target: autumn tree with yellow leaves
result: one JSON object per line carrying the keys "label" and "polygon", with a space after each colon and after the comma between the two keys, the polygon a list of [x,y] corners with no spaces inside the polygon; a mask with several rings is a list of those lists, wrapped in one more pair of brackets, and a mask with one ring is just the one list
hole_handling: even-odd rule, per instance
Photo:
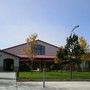
{"label": "autumn tree with yellow leaves", "polygon": [[89,59],[90,58],[89,49],[89,45],[88,45],[86,40],[82,37],[80,37],[79,40],[80,47],[84,50],[85,54],[81,56],[81,60],[85,60],[84,61]]}
{"label": "autumn tree with yellow leaves", "polygon": [[25,47],[24,51],[29,58],[31,62],[31,70],[33,70],[33,63],[34,57],[35,57],[37,53],[36,52],[35,47],[37,43],[37,39],[38,35],[35,33],[31,34],[31,35],[27,37],[26,42],[26,49]]}

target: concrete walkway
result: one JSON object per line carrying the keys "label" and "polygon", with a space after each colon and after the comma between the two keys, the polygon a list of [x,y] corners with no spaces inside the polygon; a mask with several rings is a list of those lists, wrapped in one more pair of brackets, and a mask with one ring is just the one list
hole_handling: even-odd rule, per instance
{"label": "concrete walkway", "polygon": [[61,81],[63,82],[46,82],[46,87],[44,88],[42,88],[42,82],[18,82],[18,90],[25,90],[23,89],[28,90],[28,89],[31,90],[90,90],[90,82],[84,82],[86,81],[82,82],[78,81],[80,82],[70,81],[66,81],[68,82]]}
{"label": "concrete walkway", "polygon": [[82,81],[84,82],[77,81],[79,82],[69,81],[71,82],[68,81],[64,82],[66,81],[62,81],[60,82],[46,82],[46,86],[44,89],[42,86],[43,83],[41,82],[21,82],[13,83],[13,84],[9,82],[10,83],[5,83],[1,84],[0,82],[0,90],[90,90],[90,82]]}

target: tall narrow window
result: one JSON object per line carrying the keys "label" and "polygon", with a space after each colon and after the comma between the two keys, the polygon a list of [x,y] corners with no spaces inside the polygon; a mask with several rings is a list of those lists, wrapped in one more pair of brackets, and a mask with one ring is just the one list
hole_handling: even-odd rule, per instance
{"label": "tall narrow window", "polygon": [[35,51],[37,55],[45,55],[45,46],[39,44],[35,46]]}

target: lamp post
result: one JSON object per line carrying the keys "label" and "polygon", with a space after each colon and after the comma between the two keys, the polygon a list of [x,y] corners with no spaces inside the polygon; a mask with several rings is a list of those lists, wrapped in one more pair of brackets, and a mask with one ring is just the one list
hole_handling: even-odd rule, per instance
{"label": "lamp post", "polygon": [[[70,36],[72,37],[72,34],[74,31],[75,30],[80,26],[78,25],[74,26],[74,27],[71,32]],[[70,59],[70,65],[71,63],[70,67],[71,75],[71,80],[72,78],[72,65],[71,56]]]}
{"label": "lamp post", "polygon": [[71,36],[72,34],[73,33],[75,29],[79,27],[79,25],[78,25],[74,26],[74,27],[71,32]]}
{"label": "lamp post", "polygon": [[44,61],[43,72],[43,88],[45,88],[45,63]]}

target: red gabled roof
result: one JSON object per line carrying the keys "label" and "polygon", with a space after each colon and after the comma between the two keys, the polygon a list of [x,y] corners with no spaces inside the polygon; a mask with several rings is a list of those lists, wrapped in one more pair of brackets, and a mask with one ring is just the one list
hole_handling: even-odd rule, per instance
{"label": "red gabled roof", "polygon": [[38,55],[34,57],[37,58],[45,58],[50,59],[48,58],[54,59],[56,57],[54,56],[50,56],[42,55]]}
{"label": "red gabled roof", "polygon": [[[55,56],[50,56],[42,55],[38,55],[34,57],[34,60],[37,61],[54,61]],[[22,55],[18,56],[21,58],[21,61],[25,60],[23,61],[29,60],[28,56],[26,55]]]}
{"label": "red gabled roof", "polygon": [[[33,58],[44,59],[54,59],[55,57],[56,56],[51,56],[41,55],[37,55]],[[19,55],[20,58],[30,58],[26,55]]]}

